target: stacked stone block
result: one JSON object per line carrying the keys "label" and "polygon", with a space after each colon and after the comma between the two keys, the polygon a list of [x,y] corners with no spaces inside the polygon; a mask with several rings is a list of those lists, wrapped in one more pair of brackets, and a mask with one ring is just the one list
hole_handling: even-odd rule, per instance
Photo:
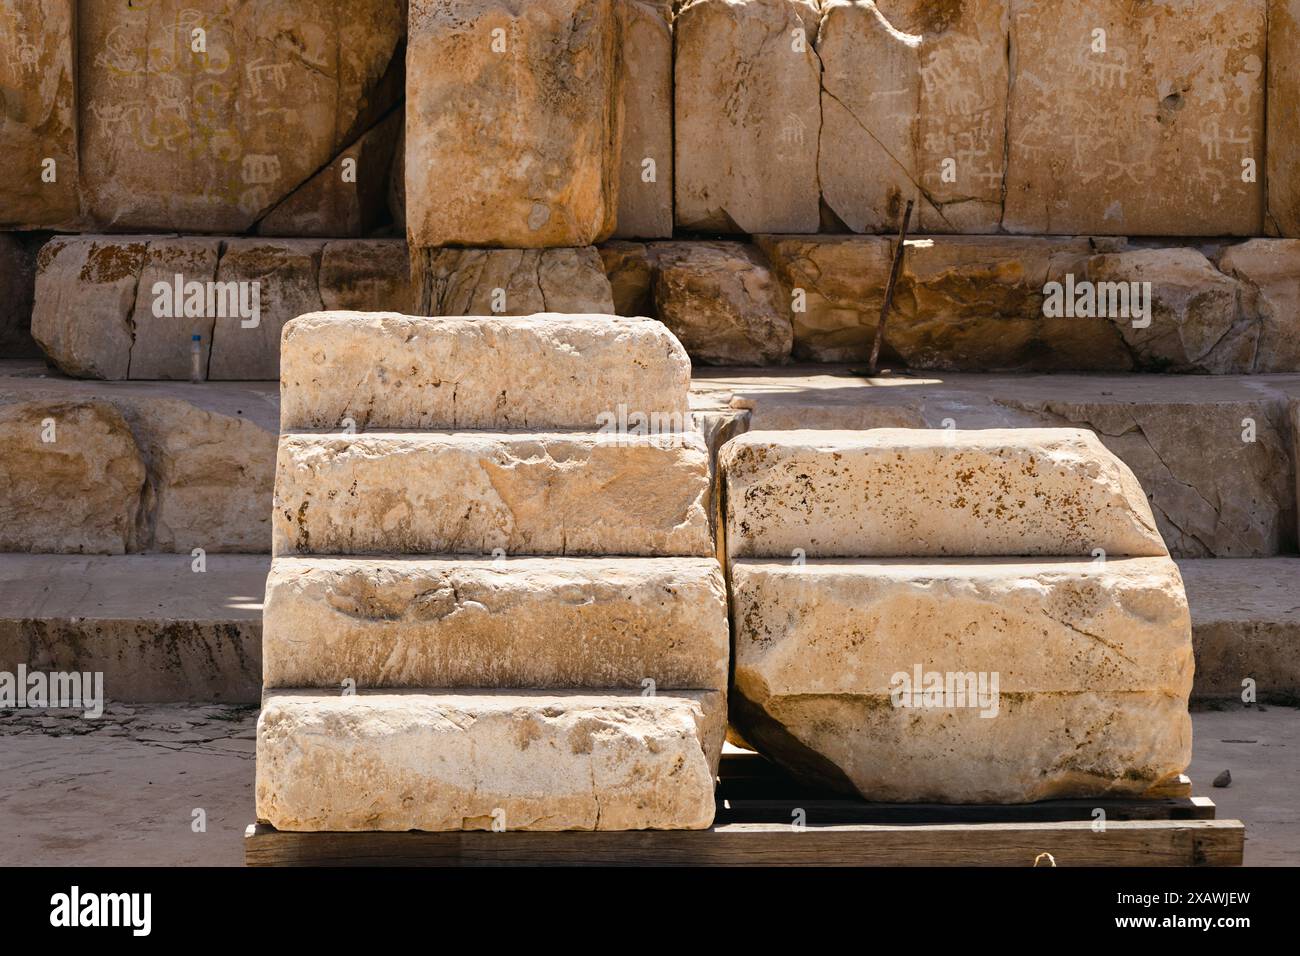
{"label": "stacked stone block", "polygon": [[[264,624],[264,707],[258,734],[257,815],[280,828],[302,830],[707,828],[713,818],[713,782],[724,726],[729,643],[725,589],[708,521],[709,467],[703,438],[685,428],[690,361],[660,323],[598,316],[442,319],[385,314],[321,313],[291,321],[283,334],[282,425],[274,508],[274,559],[267,585]],[[650,435],[621,430],[617,423],[638,414],[676,427]]]}
{"label": "stacked stone block", "polygon": [[1135,479],[1090,433],[1067,429],[957,431],[883,429],[864,432],[754,432],[732,440],[721,450],[726,536],[735,638],[731,719],[744,739],[803,779],[875,800],[971,803],[1020,803],[1052,798],[1146,794],[1182,772],[1190,759],[1191,633],[1184,588]]}

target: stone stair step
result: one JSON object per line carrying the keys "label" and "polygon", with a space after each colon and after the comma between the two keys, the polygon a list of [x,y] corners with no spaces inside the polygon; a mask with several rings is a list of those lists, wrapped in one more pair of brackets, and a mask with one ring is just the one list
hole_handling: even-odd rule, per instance
{"label": "stone stair step", "polygon": [[589,433],[408,432],[294,433],[280,437],[273,530],[274,554],[420,554],[541,555],[707,556],[713,553],[707,510],[709,487],[708,455],[702,438],[695,432],[660,437]]}
{"label": "stone stair step", "polygon": [[722,695],[712,692],[682,692],[647,697],[633,691],[389,691],[349,694],[287,690],[268,692],[258,724],[256,797],[257,817],[283,831],[429,830],[549,830],[705,829],[714,815],[714,776],[725,717]]}
{"label": "stone stair step", "polygon": [[661,692],[681,688],[726,690],[730,642],[725,585],[719,563],[713,558],[519,558],[499,560],[463,558],[281,558],[275,559],[267,582],[263,650],[265,687],[336,687],[347,676],[359,687],[642,688],[644,680]]}
{"label": "stone stair step", "polygon": [[0,671],[15,673],[20,664],[30,672],[103,672],[103,693],[112,700],[132,702],[198,701],[256,703],[261,689],[262,596],[270,559],[264,555],[207,555],[204,572],[195,572],[190,555],[123,555],[109,556],[0,554]]}
{"label": "stone stair step", "polygon": [[[744,739],[797,773],[873,800],[1015,803],[1066,797],[1141,795],[1183,772],[1190,757],[1191,739],[1187,708],[1193,668],[1190,621],[1177,568],[1169,558],[1110,559],[1102,564],[1070,558],[826,560],[798,564],[743,559],[730,564],[736,644],[730,718]],[[949,689],[949,695],[916,699],[913,694],[936,686]]]}
{"label": "stone stair step", "polygon": [[1242,700],[1245,680],[1253,680],[1256,700],[1294,705],[1300,697],[1300,558],[1293,556],[1268,559],[1191,559],[1178,561],[1192,615],[1196,668],[1193,698]]}
{"label": "stone stair step", "polygon": [[1034,555],[1088,556],[1100,549],[1110,556],[1167,556],[1147,500],[1131,471],[1090,432],[1078,429],[994,429],[969,431],[890,428],[865,433],[833,431],[748,432],[722,447],[719,462],[724,482],[728,554],[734,557],[795,557]]}
{"label": "stone stair step", "polygon": [[359,428],[384,428],[540,430],[563,428],[595,430],[620,411],[658,417],[660,432],[689,428],[689,356],[663,324],[650,319],[547,313],[521,317],[414,317],[389,313],[324,312],[299,316],[286,327],[281,348],[282,428],[341,428],[348,418]]}

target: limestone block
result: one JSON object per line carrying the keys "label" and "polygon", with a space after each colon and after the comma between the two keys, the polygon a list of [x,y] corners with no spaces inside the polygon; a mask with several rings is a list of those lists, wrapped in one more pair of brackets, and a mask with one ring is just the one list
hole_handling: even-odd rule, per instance
{"label": "limestone block", "polygon": [[707,510],[709,485],[707,452],[699,434],[687,432],[662,437],[611,433],[502,433],[374,432],[362,434],[287,434],[280,438],[273,523],[274,554],[454,554],[559,555],[708,556],[712,551]]}
{"label": "limestone block", "polygon": [[[860,361],[869,357],[891,268],[894,242],[882,237],[800,236],[761,235],[754,238],[785,290],[783,300],[793,324],[793,354],[795,359],[819,362]],[[802,292],[803,309],[794,308],[794,296]],[[888,347],[881,354],[890,357]]]}
{"label": "limestone block", "polygon": [[[1140,249],[1098,256],[1088,261],[1087,276],[1097,287],[1100,298],[1102,283],[1129,283],[1127,291],[1131,292],[1133,283],[1150,283],[1150,314],[1140,317],[1111,317],[1140,367],[1172,371],[1238,372],[1251,370],[1257,335],[1245,328],[1233,335],[1238,322],[1238,283],[1216,269],[1201,252],[1190,248]],[[1300,290],[1300,272],[1296,286]]]}
{"label": "limestone block", "polygon": [[733,557],[792,557],[800,550],[806,557],[1032,555],[1088,556],[1101,548],[1107,556],[1167,556],[1143,491],[1131,471],[1089,432],[1071,429],[879,429],[864,433],[829,431],[751,432],[728,442],[719,455],[725,484],[728,553]]}
{"label": "limestone block", "polygon": [[276,558],[266,585],[263,650],[265,687],[336,687],[344,674],[361,687],[642,688],[648,679],[659,692],[680,689],[726,690],[730,641],[725,588],[719,564],[711,558],[570,558],[464,559]]}
{"label": "limestone block", "polygon": [[3,146],[6,174],[0,182],[0,229],[33,228],[58,229],[76,228],[79,218],[75,61],[77,6],[76,0],[6,0],[0,7],[0,116],[0,142]]}
{"label": "limestone block", "polygon": [[547,312],[581,314],[611,314],[614,309],[611,288],[598,252],[592,247],[548,249],[446,249],[425,251],[430,289],[430,313],[436,315],[529,315]]}
{"label": "limestone block", "polygon": [[[190,380],[192,371],[191,336],[200,334],[201,370],[206,377],[211,352],[214,315],[207,305],[207,284],[216,279],[221,242],[217,239],[176,238],[150,241],[137,280],[133,309],[130,313],[131,341],[125,378]],[[201,283],[204,289],[196,295],[185,288],[191,283]]]}
{"label": "limestone block", "polygon": [[130,429],[120,413],[106,401],[34,401],[0,404],[0,441],[5,449],[0,464],[0,552],[36,552],[120,554],[132,549],[137,537],[137,520],[141,512],[146,476],[145,468]]}
{"label": "limestone block", "polygon": [[[1264,221],[1263,169],[1267,0],[1225,0],[1192,4],[1179,0],[1161,0],[1135,5],[1119,0],[1080,0],[1066,17],[1051,0],[1011,0],[1012,74],[1008,116],[1005,230],[1018,233],[1126,235],[1259,235]],[[1255,163],[1256,175],[1248,177],[1245,161]]]}
{"label": "limestone block", "polygon": [[148,239],[54,238],[39,251],[31,334],[58,369],[75,377],[125,379],[128,373],[133,334],[128,321],[136,296],[138,280],[145,260]]}
{"label": "limestone block", "polygon": [[1007,96],[1007,20],[1009,0],[968,0],[939,4],[924,0],[883,0],[874,4],[827,0],[816,48],[823,67],[821,88],[822,126],[818,167],[823,199],[836,218],[855,232],[897,232],[907,200],[914,200],[913,232],[996,232],[1001,220]]}
{"label": "limestone block", "polygon": [[693,0],[679,10],[675,23],[675,221],[679,228],[725,233],[816,232],[820,222],[817,157],[822,112],[820,102],[821,70],[810,29],[817,16],[808,6],[789,0],[752,0],[740,3],[723,0]]}
{"label": "limestone block", "polygon": [[900,286],[896,293],[896,311],[887,325],[886,341],[911,367],[984,371],[1002,369],[1066,370],[1129,370],[1134,363],[1116,323],[1107,318],[1055,317],[1045,314],[1045,288],[1050,281],[1063,282],[1070,273],[1082,279],[1094,245],[1085,238],[962,237],[919,239],[908,243]]}
{"label": "limestone block", "polygon": [[671,0],[617,0],[622,45],[624,118],[618,194],[617,237],[669,238],[673,232],[673,47]]}
{"label": "limestone block", "polygon": [[793,342],[789,305],[782,301],[781,287],[764,261],[747,244],[729,242],[652,243],[650,250],[653,272],[652,291],[656,316],[674,333],[695,362],[714,365],[761,365],[788,362]]}
{"label": "limestone block", "polygon": [[[85,201],[91,218],[106,229],[243,233],[368,129],[394,102],[382,81],[400,48],[406,16],[404,0],[261,0],[240,4],[205,4],[201,10],[187,0],[155,0],[147,4],[79,4],[78,30],[79,146]],[[202,29],[205,51],[195,52],[195,30]]]}
{"label": "limestone block", "polygon": [[1183,772],[1191,758],[1191,725],[1187,710],[1193,667],[1190,622],[1178,568],[1167,558],[1091,560],[973,558],[949,563],[896,561],[739,561],[730,565],[737,626],[733,722],[746,740],[802,777],[874,800],[967,803],[1020,803],[1052,798],[1140,795]]}
{"label": "limestone block", "polygon": [[297,315],[321,311],[323,307],[318,281],[323,244],[316,240],[270,239],[231,239],[219,263],[217,282],[237,284],[242,301],[256,302],[257,314],[250,318],[242,312],[215,317],[209,377],[214,380],[275,380],[280,374],[279,344],[284,325]]}
{"label": "limestone block", "polygon": [[1295,238],[1300,237],[1300,183],[1294,159],[1300,149],[1300,117],[1295,106],[1300,102],[1300,0],[1268,0],[1267,110],[1267,196],[1266,227],[1271,234]]}
{"label": "limestone block", "polygon": [[692,692],[642,697],[639,691],[592,693],[555,691],[446,693],[413,691],[351,694],[281,691],[268,694],[258,724],[256,800],[258,818],[282,830],[489,830],[495,825],[510,830],[706,829],[714,815],[713,777],[707,752],[714,713],[722,710],[718,693]]}
{"label": "limestone block", "polygon": [[1241,371],[1284,372],[1300,371],[1300,239],[1253,239],[1227,248],[1219,262],[1220,269],[1240,282],[1242,316],[1256,331],[1249,342],[1255,347],[1248,353],[1251,360]]}
{"label": "limestone block", "polygon": [[324,310],[333,311],[392,311],[406,313],[416,310],[418,296],[410,277],[410,267],[406,243],[399,239],[326,242],[321,255],[319,289]]}
{"label": "limestone block", "polygon": [[371,234],[389,220],[388,198],[391,169],[403,123],[403,114],[400,110],[392,113],[337,155],[334,160],[286,197],[258,223],[257,233],[266,236],[339,238],[360,238]]}
{"label": "limestone block", "polygon": [[408,242],[414,248],[454,245],[524,248],[589,245],[608,236],[615,227],[620,151],[621,90],[617,16],[613,0],[473,0],[453,4],[437,0],[412,0],[410,12],[407,65],[406,204]]}
{"label": "limestone block", "polygon": [[686,422],[691,362],[681,345],[663,325],[652,320],[604,316],[454,317],[432,318],[386,314],[328,313],[302,316],[285,328],[282,352],[282,427],[339,427],[348,418],[358,427],[480,429],[596,428],[621,406],[666,421]]}

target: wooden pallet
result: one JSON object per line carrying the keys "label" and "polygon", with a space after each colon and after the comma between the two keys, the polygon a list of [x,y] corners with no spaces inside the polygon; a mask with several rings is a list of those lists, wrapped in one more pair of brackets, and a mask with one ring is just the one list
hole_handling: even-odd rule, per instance
{"label": "wooden pallet", "polygon": [[[284,833],[262,824],[249,826],[245,839],[245,861],[250,866],[419,865],[456,866],[569,865],[867,866],[1144,866],[1233,866],[1242,864],[1245,828],[1240,821],[1218,820],[1212,799],[1190,796],[1190,784],[1177,783],[1155,798],[1136,800],[1061,800],[1014,806],[869,803],[803,788],[758,755],[726,754],[720,770],[715,826],[703,831],[564,832],[414,832]],[[1104,829],[1095,818],[1097,808],[1105,811]]]}

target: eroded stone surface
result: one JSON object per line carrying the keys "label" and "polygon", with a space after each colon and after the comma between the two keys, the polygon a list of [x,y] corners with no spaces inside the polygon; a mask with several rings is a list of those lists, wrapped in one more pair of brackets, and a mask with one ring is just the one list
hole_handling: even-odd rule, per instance
{"label": "eroded stone surface", "polygon": [[39,239],[31,236],[0,234],[0,359],[31,358],[40,356],[40,350],[31,334],[31,322],[34,297],[37,252]]}
{"label": "eroded stone surface", "polygon": [[1266,225],[1270,233],[1290,237],[1300,237],[1300,182],[1293,159],[1300,147],[1300,119],[1295,108],[1300,99],[1300,0],[1270,0],[1268,8],[1267,119],[1267,185],[1268,203]]}
{"label": "eroded stone surface", "polygon": [[617,0],[622,46],[624,112],[616,236],[642,238],[670,238],[673,231],[673,49],[672,0]]}
{"label": "eroded stone surface", "polygon": [[523,248],[588,245],[607,237],[615,227],[620,156],[621,76],[618,70],[618,25],[613,0],[471,0],[455,4],[439,0],[413,0],[410,9],[407,88],[406,173],[407,236],[413,248],[459,245]]}
{"label": "eroded stone surface", "polygon": [[429,315],[530,315],[540,313],[609,314],[615,311],[611,291],[599,254],[591,247],[548,249],[444,249],[427,252],[430,293]]}
{"label": "eroded stone surface", "polygon": [[335,687],[344,674],[360,687],[641,688],[648,679],[657,690],[706,689],[725,691],[728,679],[729,635],[725,589],[719,564],[714,559],[570,558],[454,559],[278,558],[266,585],[264,676],[267,687]]}
{"label": "eroded stone surface", "polygon": [[76,0],[7,0],[0,8],[0,102],[0,142],[4,149],[6,174],[0,182],[0,228],[75,228],[79,218],[75,63],[76,55]]}
{"label": "eroded stone surface", "polygon": [[[4,550],[69,552],[90,551],[165,551],[188,555],[196,547],[207,552],[268,552],[277,422],[274,386],[241,384],[95,383],[33,373],[25,376],[5,367],[0,375],[0,415],[12,415],[22,422],[13,447],[28,447],[29,428],[38,438],[47,419],[54,421],[56,442],[31,446],[31,454],[12,457],[14,502],[26,487],[36,508],[25,520],[8,526],[27,543]],[[83,436],[77,415],[73,433],[66,432],[65,413],[86,407],[104,408],[104,431]],[[84,534],[103,525],[112,526],[113,547],[86,547]],[[113,488],[123,474],[130,475],[135,498]],[[49,483],[55,475],[73,483],[61,492]],[[83,524],[76,516],[84,506],[95,514]]]}
{"label": "eroded stone surface", "polygon": [[[1135,6],[1120,0],[1081,0],[1065,17],[1056,3],[1039,0],[1012,0],[1011,11],[1012,74],[1007,127],[1008,155],[1004,228],[1017,233],[1131,235],[1258,235],[1262,226],[1264,133],[1266,0],[1190,4],[1177,0],[1160,0]],[[1245,160],[1255,163],[1254,181],[1245,181]],[[1095,29],[1105,30],[1103,52]]]}
{"label": "eroded stone surface", "polygon": [[[214,317],[207,307],[206,284],[216,279],[221,243],[218,239],[175,238],[149,241],[136,282],[133,307],[128,313],[131,336],[126,373],[120,378],[190,380],[193,370],[192,335],[200,335],[199,375],[206,378],[211,356]],[[186,283],[203,283],[200,305],[188,315]],[[103,319],[111,323],[120,300],[108,299]],[[72,316],[74,322],[86,323],[87,316]],[[114,341],[111,346],[120,349],[120,342]]]}
{"label": "eroded stone surface", "polygon": [[855,232],[897,232],[907,200],[914,200],[913,232],[996,232],[1001,220],[1007,93],[1007,0],[967,0],[938,4],[925,0],[886,0],[873,4],[826,0],[816,49],[823,67],[821,86],[822,124],[818,168],[823,200],[839,221]]}
{"label": "eroded stone surface", "polygon": [[594,695],[577,692],[388,692],[351,695],[284,691],[268,693],[258,725],[256,815],[281,830],[488,830],[495,824],[507,830],[705,829],[713,821],[713,777],[708,756],[713,711],[721,711],[720,694],[691,692],[643,697],[635,691]]}
{"label": "eroded stone surface", "polygon": [[387,314],[327,313],[300,317],[285,329],[282,360],[282,423],[285,428],[338,427],[349,418],[359,427],[478,429],[509,428],[597,428],[622,405],[629,411],[684,423],[687,415],[690,362],[680,343],[659,322],[602,316],[564,316],[429,318]]}
{"label": "eroded stone surface", "polygon": [[712,551],[707,510],[709,485],[707,452],[698,433],[683,433],[662,437],[583,433],[505,433],[371,432],[357,435],[296,433],[282,435],[278,459],[273,526],[275,554],[475,554],[489,557],[499,548],[507,555],[708,556]]}
{"label": "eroded stone surface", "polygon": [[61,401],[0,403],[0,436],[5,450],[0,465],[0,551],[120,554],[131,549],[138,536],[137,525],[145,489],[146,470],[130,429],[120,412],[106,401]]}
{"label": "eroded stone surface", "polygon": [[[954,563],[893,561],[734,562],[730,567],[737,622],[733,721],[746,740],[799,775],[873,800],[1012,803],[1096,795],[1139,795],[1184,771],[1191,756],[1191,728],[1186,706],[1193,670],[1190,624],[1179,573],[1169,558],[1111,559],[1103,565],[1081,560],[993,560],[983,557]],[[966,695],[915,700],[901,692],[914,686],[919,669],[924,691],[927,674],[971,675],[977,683],[962,685]]]}
{"label": "eroded stone surface", "polygon": [[1220,269],[1238,281],[1240,288],[1241,318],[1249,327],[1244,335],[1242,371],[1267,372],[1300,371],[1300,239],[1254,239],[1227,248],[1219,262]]}
{"label": "eroded stone surface", "polygon": [[777,364],[788,361],[793,343],[789,309],[782,299],[781,288],[764,261],[745,244],[725,242],[655,243],[648,247],[653,275],[652,290],[655,315],[674,333],[695,362],[716,365],[752,365]]}
{"label": "eroded stone surface", "polygon": [[[810,6],[787,0],[736,3],[725,0],[693,0],[679,10],[675,23],[675,179],[676,223],[679,228],[725,233],[816,232],[820,223],[817,156],[821,120],[820,67],[814,48],[816,12]],[[804,33],[800,50],[792,31]]]}
{"label": "eroded stone surface", "polygon": [[[243,232],[369,128],[396,98],[381,81],[391,67],[404,33],[406,4],[399,0],[267,0],[197,9],[186,0],[157,0],[148,4],[79,4],[78,30],[79,149],[86,208],[91,219],[105,229]],[[206,53],[193,52],[193,29],[205,30]]]}
{"label": "eroded stone surface", "polygon": [[729,554],[734,557],[771,557],[1039,555],[1088,556],[1100,548],[1108,555],[1141,557],[1167,555],[1141,487],[1130,470],[1089,432],[1070,429],[966,430],[881,429],[863,434],[831,431],[749,432],[723,447],[719,463],[726,486],[726,522]]}

